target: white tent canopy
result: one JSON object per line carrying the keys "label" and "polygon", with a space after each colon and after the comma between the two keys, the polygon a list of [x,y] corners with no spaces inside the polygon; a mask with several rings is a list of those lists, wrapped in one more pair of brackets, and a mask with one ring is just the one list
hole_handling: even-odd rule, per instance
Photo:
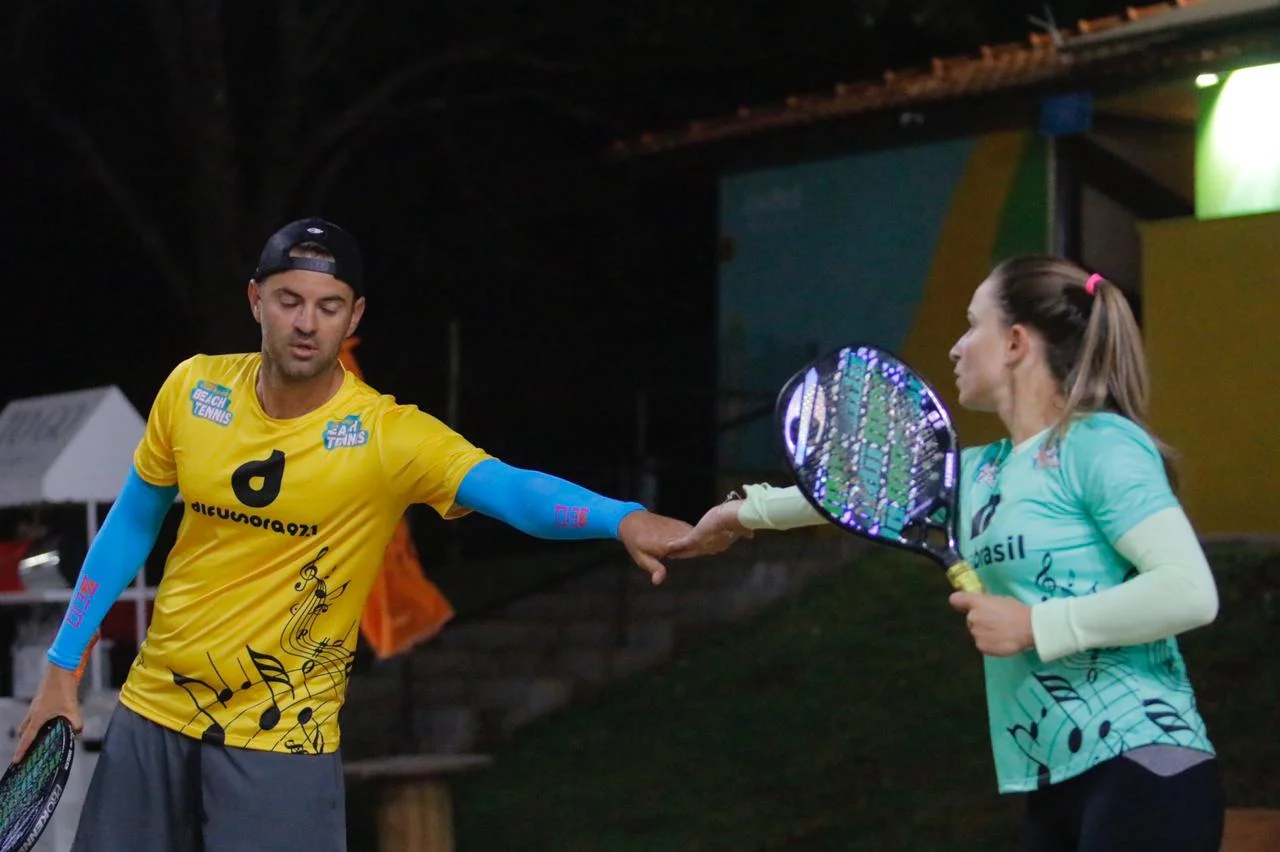
{"label": "white tent canopy", "polygon": [[[0,411],[0,508],[46,504],[85,504],[86,541],[92,541],[98,530],[98,503],[115,502],[131,469],[134,451],[145,433],[145,422],[117,386],[109,386],[16,400]],[[147,613],[141,602],[147,595],[144,572],[139,571],[134,580],[138,604],[135,608],[136,635],[140,644],[146,633]]]}
{"label": "white tent canopy", "polygon": [[115,385],[78,391],[16,400],[6,406],[0,416],[0,508],[45,503],[104,503],[116,500],[132,464],[133,454],[145,431],[145,421]]}

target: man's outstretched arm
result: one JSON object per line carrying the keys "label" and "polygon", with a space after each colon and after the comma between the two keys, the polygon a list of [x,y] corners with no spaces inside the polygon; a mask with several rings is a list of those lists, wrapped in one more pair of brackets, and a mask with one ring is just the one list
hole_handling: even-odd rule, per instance
{"label": "man's outstretched arm", "polygon": [[530,535],[542,538],[573,540],[615,538],[621,541],[636,564],[650,573],[655,584],[665,579],[665,568],[660,561],[667,553],[668,543],[692,529],[687,523],[650,512],[639,503],[615,500],[553,475],[514,467],[496,459],[487,459],[475,465],[462,479],[457,492],[457,504],[508,524]]}

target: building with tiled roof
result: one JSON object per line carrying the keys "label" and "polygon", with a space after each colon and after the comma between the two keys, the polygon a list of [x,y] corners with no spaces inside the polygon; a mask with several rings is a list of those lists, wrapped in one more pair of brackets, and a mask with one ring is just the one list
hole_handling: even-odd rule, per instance
{"label": "building with tiled roof", "polygon": [[[745,105],[729,115],[703,117],[615,142],[609,155],[623,166],[693,161],[717,174],[717,377],[721,422],[750,424],[721,433],[716,464],[728,480],[763,475],[780,467],[773,417],[750,417],[812,355],[856,340],[885,346],[921,370],[948,400],[963,442],[972,445],[998,436],[999,422],[955,406],[948,350],[964,329],[967,300],[995,262],[1012,254],[1046,251],[1070,257],[1123,288],[1143,323],[1153,380],[1153,420],[1157,433],[1182,451],[1186,505],[1202,533],[1280,533],[1280,479],[1249,486],[1258,455],[1280,456],[1280,397],[1270,392],[1280,368],[1273,327],[1280,314],[1280,27],[1280,0],[1176,0],[1033,35],[1018,43],[982,46],[971,55],[936,59],[926,68],[887,70],[879,79],[834,83],[827,91],[795,94],[781,103]],[[1247,438],[1262,444],[1247,452],[1234,446]]]}
{"label": "building with tiled roof", "polygon": [[732,114],[694,118],[686,126],[652,130],[614,143],[609,154],[620,160],[707,146],[883,113],[898,113],[904,127],[927,122],[929,108],[958,102],[993,101],[1030,92],[1036,94],[1086,87],[1103,92],[1122,91],[1139,83],[1155,83],[1280,59],[1275,27],[1280,20],[1280,0],[1175,0],[1127,9],[1125,14],[1076,22],[1076,26],[1031,33],[1023,41],[981,46],[971,55],[934,58],[929,67],[888,69],[877,79],[837,82],[826,92],[795,93],[779,103],[742,105]]}

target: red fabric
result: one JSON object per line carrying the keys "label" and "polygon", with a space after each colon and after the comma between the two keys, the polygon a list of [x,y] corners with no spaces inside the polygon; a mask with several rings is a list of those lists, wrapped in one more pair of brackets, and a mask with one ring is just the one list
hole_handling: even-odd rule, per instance
{"label": "red fabric", "polygon": [[23,540],[17,541],[0,541],[0,592],[8,592],[23,591],[23,586],[19,577],[18,566],[19,561],[26,556],[30,548],[30,542]]}

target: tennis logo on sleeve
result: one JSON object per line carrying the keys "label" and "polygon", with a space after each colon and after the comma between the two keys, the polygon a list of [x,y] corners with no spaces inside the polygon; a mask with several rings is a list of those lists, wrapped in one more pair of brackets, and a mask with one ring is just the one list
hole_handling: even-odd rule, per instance
{"label": "tennis logo on sleeve", "polygon": [[349,447],[357,447],[366,445],[369,440],[369,432],[364,427],[358,415],[349,415],[341,420],[327,422],[323,436],[325,449],[330,450]]}
{"label": "tennis logo on sleeve", "polygon": [[199,380],[190,395],[193,415],[222,426],[229,425],[233,417],[230,407],[231,389],[205,380]]}

